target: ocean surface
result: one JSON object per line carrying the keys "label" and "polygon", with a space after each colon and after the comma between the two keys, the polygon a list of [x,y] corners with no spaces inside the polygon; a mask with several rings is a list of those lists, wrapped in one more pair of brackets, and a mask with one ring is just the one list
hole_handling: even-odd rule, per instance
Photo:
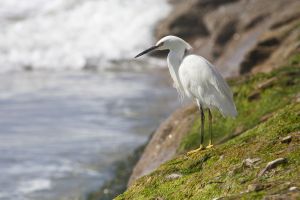
{"label": "ocean surface", "polygon": [[170,6],[163,0],[51,0],[0,0],[0,172],[0,200],[40,200],[81,199],[88,192],[96,189],[113,176],[113,163],[126,158],[135,148],[144,143],[155,128],[179,103],[176,92],[171,86],[163,62],[146,58],[141,61],[132,61],[132,57],[141,50],[149,46],[154,40],[152,36],[154,25],[170,12]]}

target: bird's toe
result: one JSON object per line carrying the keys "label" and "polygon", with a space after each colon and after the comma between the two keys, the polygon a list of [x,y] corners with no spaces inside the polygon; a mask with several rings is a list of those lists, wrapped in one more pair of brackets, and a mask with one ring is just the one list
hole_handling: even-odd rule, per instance
{"label": "bird's toe", "polygon": [[205,148],[201,145],[200,147],[194,150],[187,152],[187,155],[191,155],[199,152],[203,150],[205,150]]}

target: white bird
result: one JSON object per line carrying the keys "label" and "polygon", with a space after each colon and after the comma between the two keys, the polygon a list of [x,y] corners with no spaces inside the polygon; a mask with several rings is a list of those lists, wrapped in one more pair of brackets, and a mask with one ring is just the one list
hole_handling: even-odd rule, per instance
{"label": "white bird", "polygon": [[200,147],[190,153],[196,152],[200,150],[204,149],[203,143],[204,141],[204,121],[205,119],[204,110],[208,108],[209,124],[209,130],[210,134],[209,145],[205,148],[210,148],[213,146],[212,141],[212,118],[211,109],[218,109],[223,116],[229,116],[234,117],[238,114],[233,99],[233,95],[228,85],[216,68],[207,60],[200,56],[191,54],[189,55],[185,53],[192,48],[187,42],[180,38],[175,36],[166,36],[159,40],[156,45],[138,54],[135,58],[154,50],[170,50],[167,59],[169,71],[174,82],[174,85],[179,93],[195,100],[198,106],[200,112],[201,118],[200,141]]}

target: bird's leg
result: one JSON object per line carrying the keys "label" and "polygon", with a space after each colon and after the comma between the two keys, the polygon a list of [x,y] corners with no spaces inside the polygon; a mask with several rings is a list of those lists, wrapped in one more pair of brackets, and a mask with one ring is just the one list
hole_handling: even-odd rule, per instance
{"label": "bird's leg", "polygon": [[197,99],[197,103],[199,108],[201,120],[200,136],[200,146],[199,148],[188,152],[188,154],[192,154],[205,149],[203,145],[204,141],[204,127],[205,117],[203,109],[199,101]]}
{"label": "bird's leg", "polygon": [[206,148],[212,148],[213,147],[212,140],[212,115],[210,109],[208,109],[209,119],[209,131],[210,135],[209,144]]}
{"label": "bird's leg", "polygon": [[200,138],[200,149],[204,149],[203,142],[204,144],[204,129],[205,117],[203,109],[201,105],[198,107],[200,108],[201,122]]}

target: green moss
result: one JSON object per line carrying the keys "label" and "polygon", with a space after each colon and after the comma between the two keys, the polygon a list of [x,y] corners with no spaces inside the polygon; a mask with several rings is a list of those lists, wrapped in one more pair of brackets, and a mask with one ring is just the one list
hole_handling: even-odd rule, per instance
{"label": "green moss", "polygon": [[[285,107],[267,121],[249,130],[239,137],[235,138],[224,144],[219,146],[215,149],[206,150],[200,153],[189,156],[181,156],[164,164],[157,170],[151,174],[140,179],[127,191],[116,199],[154,199],[160,197],[164,199],[210,199],[218,197],[225,197],[237,199],[250,197],[257,198],[267,194],[271,194],[275,192],[282,192],[282,183],[291,186],[300,186],[300,179],[294,174],[299,174],[300,170],[299,160],[300,156],[299,141],[293,133],[300,130],[299,118],[300,109],[300,105],[294,103]],[[282,165],[266,173],[262,178],[256,175],[265,167],[267,163],[279,157],[287,158],[288,164]],[[248,158],[259,158],[262,160],[254,167],[248,167],[243,164],[243,161]],[[266,188],[259,192],[247,192],[248,185],[253,183],[262,185]],[[279,138],[283,137],[291,134],[294,138],[290,144],[282,144]],[[178,173],[183,176],[174,180],[166,179],[172,173]],[[288,192],[287,187],[283,192]]]}
{"label": "green moss", "polygon": [[[178,151],[181,155],[165,163],[152,173],[137,180],[127,191],[116,198],[120,200],[135,199],[151,200],[158,199],[170,200],[193,199],[211,199],[221,197],[228,199],[261,199],[265,196],[275,194],[283,195],[286,199],[289,195],[299,196],[299,192],[292,194],[288,189],[293,186],[300,187],[300,140],[299,136],[300,126],[300,105],[296,97],[300,92],[300,70],[299,65],[300,55],[292,57],[288,63],[294,65],[281,68],[268,74],[259,74],[249,77],[245,77],[239,80],[231,80],[239,115],[236,119],[222,118],[218,113],[214,111],[214,125],[213,129],[215,140],[223,142],[213,148],[188,156],[183,153],[199,145],[198,133],[200,123],[198,118],[182,142]],[[286,158],[287,162],[267,172],[262,176],[258,176],[259,172],[271,161],[278,158]],[[252,166],[247,166],[244,161],[248,158],[259,158],[260,160]],[[250,184],[257,184],[262,188],[258,191],[247,191]],[[268,80],[273,80],[271,85],[257,90],[258,85]],[[282,138],[289,135],[293,138],[289,144],[280,142]],[[168,175],[173,173],[182,174],[178,179],[169,179]],[[249,98],[254,90],[259,93],[258,98]],[[223,140],[228,135],[233,136],[237,136]]]}
{"label": "green moss", "polygon": [[[290,58],[289,63],[290,65],[297,66],[298,65],[299,67],[300,63],[300,54],[296,54],[294,55]],[[300,38],[299,39],[300,41]]]}

